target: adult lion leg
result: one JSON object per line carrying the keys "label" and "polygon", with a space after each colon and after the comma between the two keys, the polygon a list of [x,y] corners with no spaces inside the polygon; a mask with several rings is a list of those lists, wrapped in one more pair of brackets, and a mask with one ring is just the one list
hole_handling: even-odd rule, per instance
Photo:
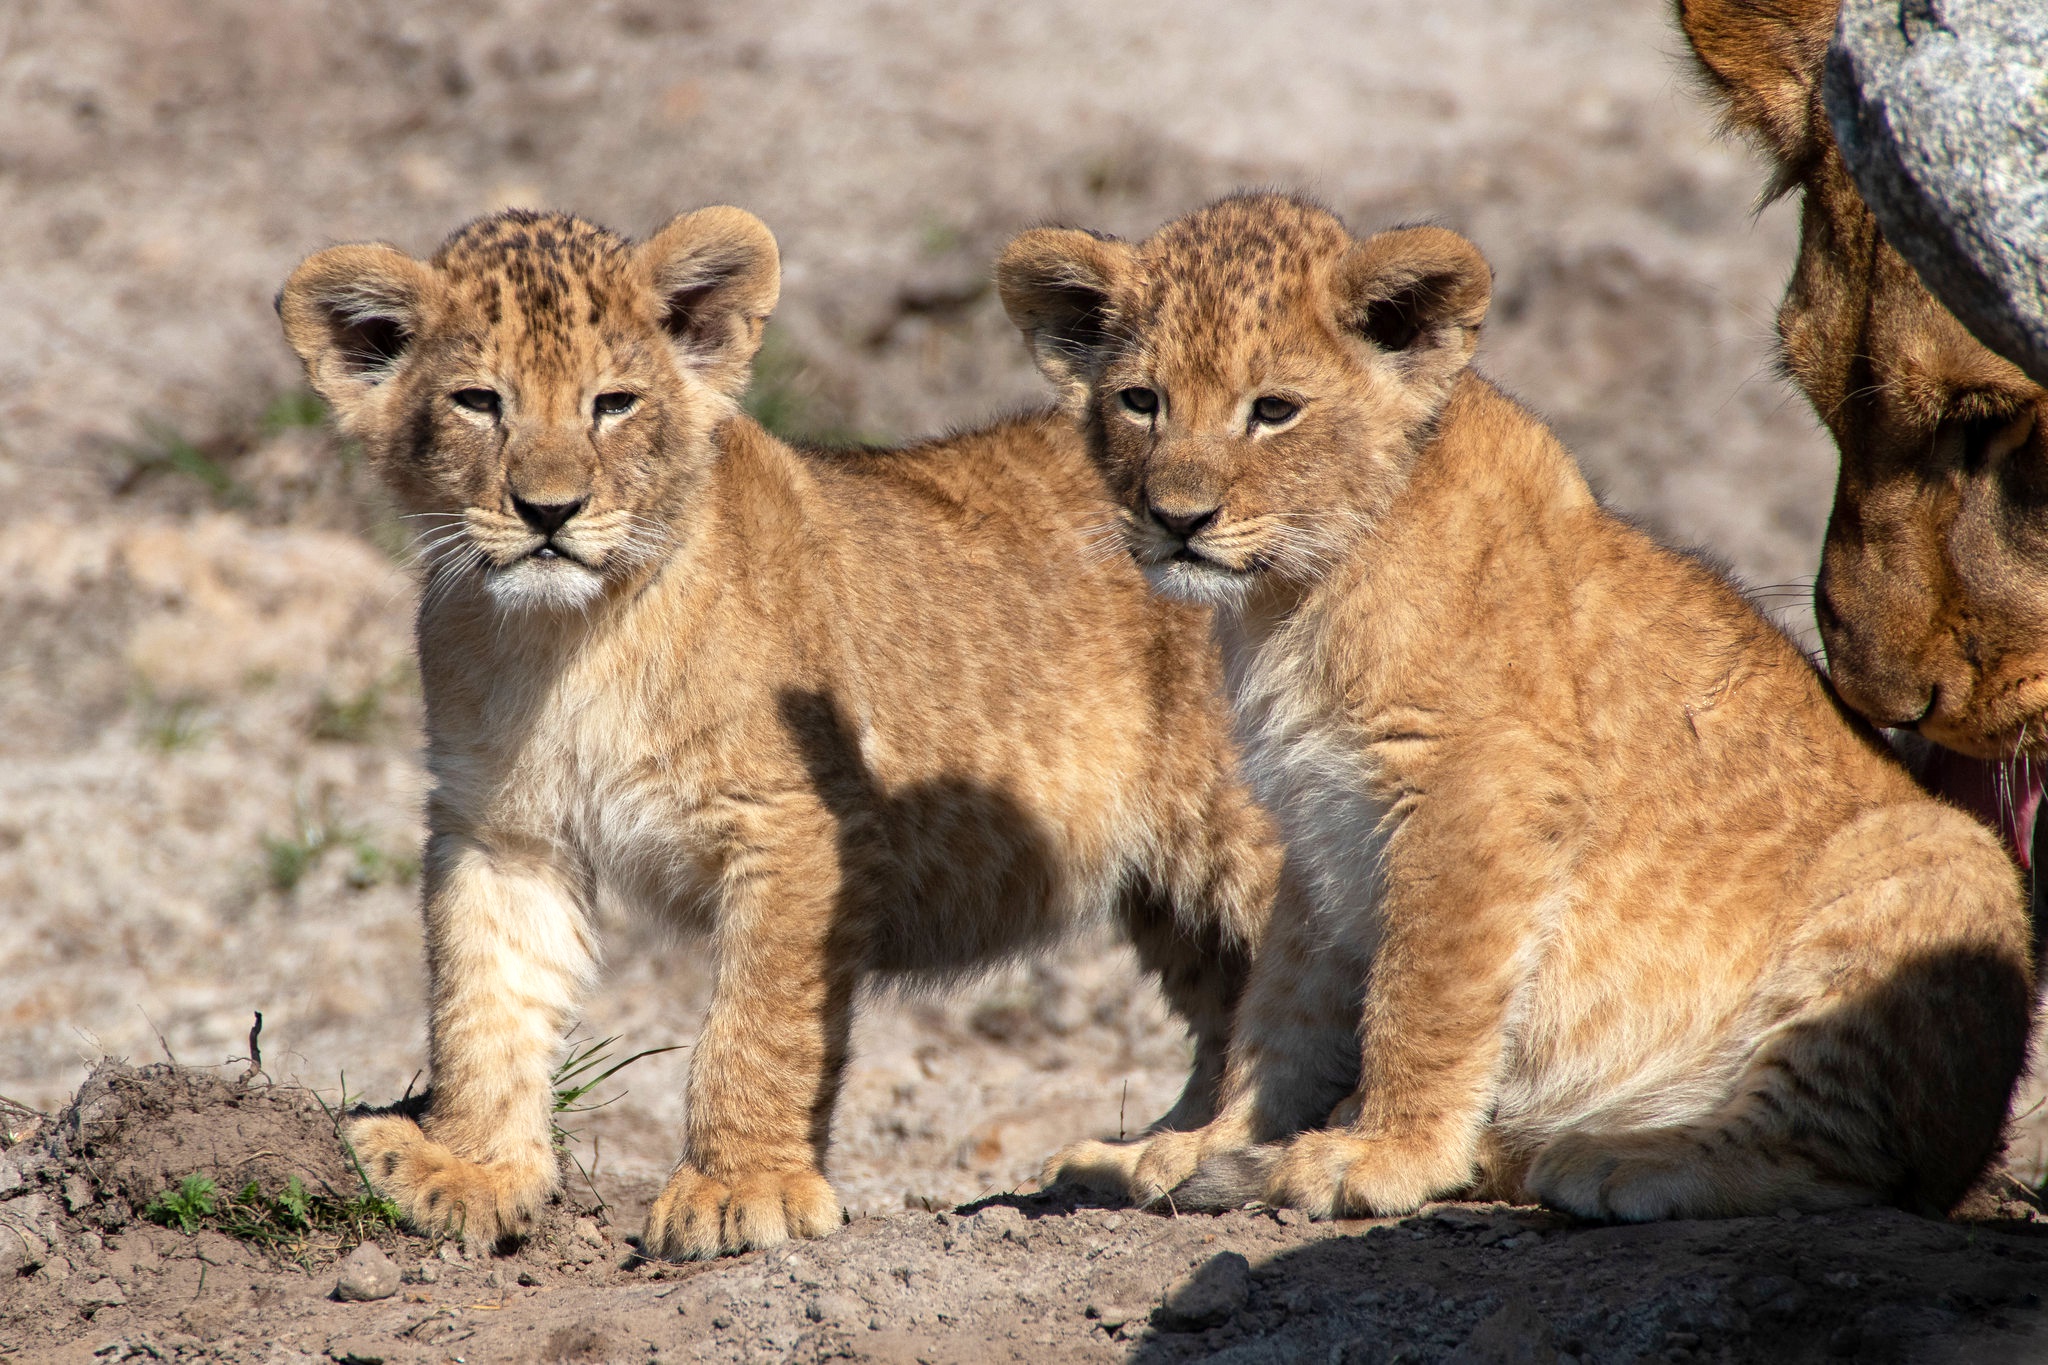
{"label": "adult lion leg", "polygon": [[822,1170],[833,1109],[848,1051],[853,999],[862,955],[840,897],[841,878],[827,834],[798,856],[754,854],[731,872],[717,932],[718,972],[712,1003],[691,1062],[685,1155],[649,1212],[642,1244],[648,1254],[676,1259],[703,1259],[825,1234],[841,1225],[840,1205]]}
{"label": "adult lion leg", "polygon": [[426,952],[430,983],[430,1099],[422,1121],[391,1113],[350,1120],[343,1131],[375,1188],[398,1205],[410,1223],[424,1231],[448,1231],[485,1246],[526,1231],[540,1206],[559,1187],[559,1165],[552,1143],[550,1078],[565,1028],[594,971],[595,945],[585,911],[546,864],[499,856],[468,840],[442,834],[428,845],[425,900]]}

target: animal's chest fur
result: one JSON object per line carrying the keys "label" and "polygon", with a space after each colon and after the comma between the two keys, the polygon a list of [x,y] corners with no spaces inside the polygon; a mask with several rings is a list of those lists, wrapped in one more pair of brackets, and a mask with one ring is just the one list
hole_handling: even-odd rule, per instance
{"label": "animal's chest fur", "polygon": [[1286,837],[1290,869],[1312,901],[1321,934],[1329,945],[1369,959],[1381,933],[1379,907],[1388,805],[1377,792],[1377,767],[1350,728],[1315,703],[1306,661],[1274,643],[1261,648],[1226,648],[1235,729],[1243,750],[1246,775],[1260,801],[1276,816]]}

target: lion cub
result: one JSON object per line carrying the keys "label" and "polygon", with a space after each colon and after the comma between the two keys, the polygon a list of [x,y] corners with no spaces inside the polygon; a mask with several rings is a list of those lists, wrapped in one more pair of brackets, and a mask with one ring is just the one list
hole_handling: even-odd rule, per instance
{"label": "lion cub", "polygon": [[2029,1030],[2031,955],[2017,874],[1987,829],[1919,792],[1873,736],[1845,719],[1809,662],[1720,577],[1602,511],[1569,455],[1539,420],[1466,368],[1490,294],[1490,269],[1473,245],[1449,231],[1421,227],[1354,240],[1331,214],[1292,199],[1246,196],[1199,211],[1136,245],[1066,230],[1027,232],[1001,258],[1001,297],[1112,482],[1137,560],[1164,596],[1217,605],[1229,689],[1250,775],[1288,839],[1287,883],[1238,1016],[1218,1119],[1200,1131],[1067,1149],[1048,1170],[1136,1197],[1205,1205],[1256,1197],[1326,1216],[1398,1213],[1453,1192],[1538,1199],[1583,1215],[1648,1220],[1884,1201],[1935,1214],[1952,1207],[1994,1155]]}
{"label": "lion cub", "polygon": [[684,1153],[645,1226],[647,1254],[699,1258],[828,1232],[842,1217],[822,1170],[858,985],[876,973],[952,979],[1052,943],[1093,917],[1114,913],[1196,1036],[1195,1071],[1167,1127],[1210,1118],[1230,1010],[1279,873],[1277,838],[1240,783],[1203,612],[1157,610],[1134,566],[1090,553],[1114,511],[1071,426],[1051,413],[901,450],[796,450],[741,414],[737,403],[780,284],[775,240],[749,213],[716,207],[682,216],[640,245],[568,216],[508,212],[463,227],[427,262],[382,245],[336,246],[303,262],[278,299],[285,330],[315,387],[427,535],[418,636],[431,775],[424,889],[432,1088],[422,1113],[361,1116],[348,1133],[373,1182],[417,1224],[488,1241],[519,1232],[559,1181],[550,1135],[550,1071],[598,960],[592,905],[606,891],[710,936],[717,972],[714,1000],[694,1049]]}

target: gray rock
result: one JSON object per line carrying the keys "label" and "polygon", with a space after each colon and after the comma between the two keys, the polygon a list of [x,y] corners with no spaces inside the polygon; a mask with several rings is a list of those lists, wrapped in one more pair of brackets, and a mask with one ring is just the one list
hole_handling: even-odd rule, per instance
{"label": "gray rock", "polygon": [[1445,1361],[1445,1365],[1554,1365],[1560,1352],[1547,1322],[1528,1301],[1516,1299],[1476,1325],[1469,1336]]}
{"label": "gray rock", "polygon": [[1247,1259],[1237,1252],[1223,1252],[1202,1265],[1154,1311],[1153,1320],[1158,1326],[1171,1331],[1198,1330],[1223,1323],[1247,1302],[1250,1290],[1250,1271]]}
{"label": "gray rock", "polygon": [[390,1297],[398,1291],[401,1281],[400,1269],[377,1245],[365,1242],[341,1261],[334,1296],[339,1301],[374,1301]]}
{"label": "gray rock", "polygon": [[1826,66],[1823,98],[1845,161],[1887,240],[1914,267],[1933,294],[1985,344],[2048,385],[2048,5],[2036,0],[1845,0]]}
{"label": "gray rock", "polygon": [[807,1307],[807,1316],[811,1321],[843,1327],[852,1327],[864,1323],[872,1314],[871,1310],[858,1299],[847,1293],[829,1290],[816,1296]]}

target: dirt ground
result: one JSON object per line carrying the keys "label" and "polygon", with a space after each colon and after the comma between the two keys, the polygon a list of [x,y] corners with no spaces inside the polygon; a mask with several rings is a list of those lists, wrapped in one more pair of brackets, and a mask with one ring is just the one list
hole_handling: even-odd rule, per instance
{"label": "dirt ground", "polygon": [[369,1233],[388,1261],[380,1298],[339,1301],[355,1236],[318,1229],[257,1246],[204,1223],[191,1231],[140,1216],[166,1187],[197,1171],[273,1193],[295,1176],[312,1190],[356,1190],[323,1104],[303,1091],[221,1071],[107,1064],[93,1074],[72,1105],[0,1156],[1,1359],[110,1362],[201,1358],[228,1362],[661,1361],[1083,1362],[1388,1365],[1576,1365],[1580,1362],[2015,1362],[2048,1358],[2048,1314],[2042,1306],[2048,1223],[2022,1202],[1986,1208],[1980,1221],[1944,1224],[1886,1211],[1618,1227],[1579,1226],[1543,1209],[1443,1203],[1405,1219],[1312,1224],[1290,1210],[1178,1216],[1085,1206],[1047,1196],[1006,1195],[955,1208],[858,1217],[829,1239],[691,1267],[641,1261],[629,1240],[654,1184],[604,1178],[576,1189],[527,1243],[509,1255],[479,1256],[379,1227]]}
{"label": "dirt ground", "polygon": [[[571,207],[634,234],[708,202],[743,203],[778,231],[787,276],[751,403],[783,431],[907,438],[1044,396],[987,283],[987,264],[1011,232],[1052,219],[1131,233],[1248,183],[1314,191],[1361,228],[1432,218],[1472,234],[1497,266],[1496,304],[1479,363],[1553,419],[1618,508],[1726,559],[1800,632],[1833,464],[1804,404],[1768,373],[1768,323],[1794,248],[1789,208],[1750,213],[1762,170],[1710,129],[1661,0],[1278,1],[955,3],[387,0],[10,0],[0,24],[0,504],[0,961],[0,1096],[54,1114],[103,1058],[211,1064],[239,1055],[259,1009],[269,1075],[339,1096],[397,1097],[424,1062],[416,887],[421,792],[406,542],[301,390],[268,302],[294,261],[327,242],[381,236],[423,253],[466,217],[510,203]],[[941,1225],[928,1210],[1013,1192],[1063,1140],[1141,1126],[1177,1093],[1187,1046],[1125,952],[1091,938],[946,996],[866,1002],[831,1170],[857,1222],[829,1246],[935,1264],[951,1238],[948,1289],[905,1293],[860,1350],[911,1337],[964,1344],[1016,1304],[1065,1350],[1179,1359],[1208,1335],[1111,1336],[1068,1312],[1081,1279],[1024,1277],[978,1240],[1000,1211]],[[1252,1259],[1246,1314],[1271,1316],[1297,1286],[1316,1321],[1400,1324],[1413,1359],[1438,1359],[1477,1315],[1515,1307],[1495,1272],[1526,1260],[1541,1312],[1572,1284],[1635,1294],[1633,1237],[1763,1259],[1826,1221],[1640,1234],[1562,1233],[1506,1251],[1438,1219],[1355,1237],[1250,1216],[1171,1221],[1093,1211],[1046,1219],[1026,1203],[1027,1230],[990,1248],[1081,1246],[1168,1279],[1226,1246]],[[612,914],[608,972],[581,1035],[628,1051],[678,1045],[624,1072],[574,1148],[621,1210],[676,1156],[687,1056],[710,987],[701,950]],[[826,1341],[800,1310],[840,1253],[816,1248],[798,1270],[761,1257],[702,1276],[569,1277],[611,1345],[554,1354],[635,1352],[605,1294],[721,1294],[744,1300],[667,1337],[736,1356],[749,1340]],[[246,1307],[279,1293],[334,1330],[397,1307],[318,1306],[324,1284],[248,1270]],[[480,1335],[569,1303],[567,1282],[464,1319]],[[169,1266],[195,1244],[130,1224],[65,1265],[148,1245]],[[1859,1228],[1934,1248],[1949,1229],[1853,1218],[1826,1236],[1848,1257]],[[1840,1326],[1873,1300],[1804,1278],[1808,1317]],[[2022,1175],[2041,1175],[2044,1131],[2032,1095],[2013,1152]],[[1568,1314],[1547,1319],[1601,1360],[1623,1349]],[[283,1340],[248,1324],[213,1339],[257,1355]],[[1330,1336],[1313,1358],[1390,1360]],[[1373,1319],[1354,1294],[1359,1277],[1388,1286]],[[1930,1341],[1979,1321],[1953,1304]],[[46,1266],[0,1299],[57,1282]]]}

